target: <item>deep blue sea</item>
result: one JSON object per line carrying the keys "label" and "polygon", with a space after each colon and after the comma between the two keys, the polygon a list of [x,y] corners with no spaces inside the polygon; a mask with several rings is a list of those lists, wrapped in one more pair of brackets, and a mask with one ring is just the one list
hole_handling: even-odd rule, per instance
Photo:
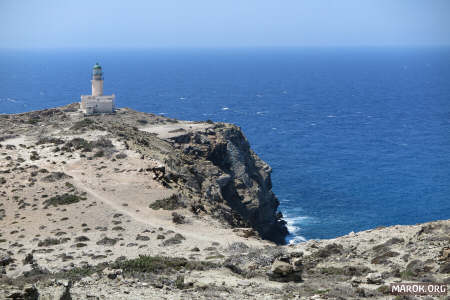
{"label": "deep blue sea", "polygon": [[289,224],[292,240],[329,238],[382,225],[407,224],[450,218],[450,48],[351,48],[329,49],[310,48],[300,49],[108,50],[38,50],[32,51],[0,50],[0,113],[14,113],[52,107],[78,101],[81,94],[89,94],[91,68],[97,61],[104,67],[105,93],[116,93],[118,106],[189,120],[210,120],[235,123],[242,127],[253,149],[273,167],[273,189],[281,203],[280,207]]}

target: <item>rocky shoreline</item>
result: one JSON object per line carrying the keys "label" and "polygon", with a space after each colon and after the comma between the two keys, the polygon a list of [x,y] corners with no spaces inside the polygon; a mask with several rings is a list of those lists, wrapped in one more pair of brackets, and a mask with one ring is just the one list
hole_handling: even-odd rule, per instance
{"label": "rocky shoreline", "polygon": [[367,298],[382,299],[389,297],[389,284],[396,282],[431,282],[450,283],[450,220],[445,220],[419,225],[379,228],[328,240],[313,240],[295,245],[283,245],[287,232],[286,225],[277,209],[279,202],[271,190],[270,167],[253,152],[239,127],[224,123],[182,121],[123,108],[110,115],[84,116],[79,110],[79,103],[62,107],[13,115],[0,115],[0,299],[353,299]]}

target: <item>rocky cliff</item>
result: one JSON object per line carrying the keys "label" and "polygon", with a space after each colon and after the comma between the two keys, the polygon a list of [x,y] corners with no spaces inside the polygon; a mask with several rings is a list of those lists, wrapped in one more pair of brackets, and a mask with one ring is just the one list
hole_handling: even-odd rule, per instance
{"label": "rocky cliff", "polygon": [[[6,129],[4,137],[18,135],[26,131],[28,136],[35,135],[36,139],[58,137],[65,141],[68,137],[91,131],[100,131],[110,139],[116,139],[125,145],[128,151],[133,151],[140,154],[142,169],[153,172],[156,179],[166,188],[177,194],[179,204],[188,208],[196,214],[207,214],[223,221],[233,227],[251,227],[264,239],[283,244],[288,233],[281,214],[277,210],[279,203],[271,189],[271,168],[252,151],[247,140],[239,127],[231,124],[207,122],[185,122],[151,114],[147,114],[124,108],[113,115],[102,115],[83,117],[77,110],[78,103],[74,103],[65,107],[8,116],[3,116],[1,126]],[[148,161],[157,162],[157,167],[149,167]]]}
{"label": "rocky cliff", "polygon": [[[283,244],[288,233],[281,214],[277,210],[279,203],[272,190],[271,177],[271,168],[252,151],[247,140],[239,127],[231,124],[211,122],[207,123],[195,122],[196,130],[184,129],[177,120],[166,119],[170,124],[167,134],[154,135],[158,130],[158,126],[143,122],[145,126],[136,127],[134,115],[138,112],[127,109],[122,111],[116,116],[108,116],[98,119],[94,119],[96,125],[106,129],[114,135],[122,137],[129,149],[134,150],[141,154],[144,161],[148,159],[157,159],[162,163],[159,169],[158,179],[166,186],[177,190],[184,205],[188,205],[193,212],[204,212],[222,220],[234,227],[253,227],[262,238]],[[118,126],[117,117],[121,121]]]}
{"label": "rocky cliff", "polygon": [[312,240],[296,245],[281,245],[287,233],[281,214],[277,213],[278,201],[271,191],[270,168],[251,149],[241,130],[237,126],[222,123],[181,121],[122,108],[113,115],[85,116],[78,111],[78,103],[63,107],[14,115],[0,115],[0,299],[284,299],[385,299],[392,296],[389,289],[391,283],[414,281],[450,284],[450,220],[444,220],[421,225],[378,228],[329,240]]}

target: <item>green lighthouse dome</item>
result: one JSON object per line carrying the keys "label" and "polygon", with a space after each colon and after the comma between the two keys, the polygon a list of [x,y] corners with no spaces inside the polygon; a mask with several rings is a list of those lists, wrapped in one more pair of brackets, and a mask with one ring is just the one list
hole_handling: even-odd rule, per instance
{"label": "green lighthouse dome", "polygon": [[98,62],[93,66],[93,69],[101,69],[101,67]]}

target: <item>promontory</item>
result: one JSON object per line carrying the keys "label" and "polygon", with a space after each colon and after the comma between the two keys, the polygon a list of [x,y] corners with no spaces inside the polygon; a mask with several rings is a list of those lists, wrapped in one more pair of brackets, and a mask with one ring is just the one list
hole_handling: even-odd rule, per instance
{"label": "promontory", "polygon": [[113,114],[83,115],[77,102],[66,106],[18,114],[0,114],[0,299],[332,299],[363,298],[384,299],[389,296],[389,283],[413,281],[450,283],[450,220],[443,220],[419,225],[382,227],[329,240],[313,240],[295,245],[284,245],[288,232],[282,215],[278,210],[279,202],[272,191],[271,168],[254,153],[240,128],[226,123],[183,121],[121,107]]}

